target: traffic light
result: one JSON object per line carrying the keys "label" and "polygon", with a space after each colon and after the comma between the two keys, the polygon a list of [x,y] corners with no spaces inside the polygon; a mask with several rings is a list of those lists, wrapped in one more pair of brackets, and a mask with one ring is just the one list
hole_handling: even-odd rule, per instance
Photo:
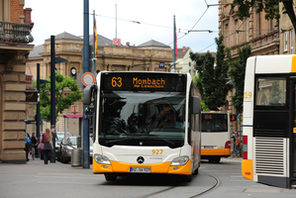
{"label": "traffic light", "polygon": [[230,120],[232,121],[236,121],[236,115],[234,114],[230,114]]}

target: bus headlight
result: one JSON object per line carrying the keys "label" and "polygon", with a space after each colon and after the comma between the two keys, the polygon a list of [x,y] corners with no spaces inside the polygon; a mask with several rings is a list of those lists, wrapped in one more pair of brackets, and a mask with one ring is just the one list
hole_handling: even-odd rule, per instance
{"label": "bus headlight", "polygon": [[97,163],[104,164],[111,164],[110,160],[108,159],[109,158],[103,155],[98,154],[94,154],[94,158]]}
{"label": "bus headlight", "polygon": [[188,156],[179,156],[181,157],[174,158],[172,161],[170,166],[182,166],[186,164],[188,162],[189,158]]}

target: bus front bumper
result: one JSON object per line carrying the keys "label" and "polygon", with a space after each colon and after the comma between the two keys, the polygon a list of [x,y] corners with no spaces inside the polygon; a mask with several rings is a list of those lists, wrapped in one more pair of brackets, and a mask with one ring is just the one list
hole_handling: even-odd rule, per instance
{"label": "bus front bumper", "polygon": [[97,174],[104,173],[133,173],[131,168],[142,168],[146,170],[149,170],[149,172],[144,172],[142,173],[159,174],[171,174],[190,175],[191,173],[191,161],[189,158],[189,160],[185,165],[181,166],[170,166],[171,162],[166,162],[155,164],[146,164],[142,165],[136,164],[132,164],[115,161],[111,161],[111,165],[107,164],[101,164],[97,163],[93,158],[93,173]]}
{"label": "bus front bumper", "polygon": [[201,156],[220,156],[227,157],[231,155],[231,150],[228,148],[220,148],[216,149],[201,149]]}

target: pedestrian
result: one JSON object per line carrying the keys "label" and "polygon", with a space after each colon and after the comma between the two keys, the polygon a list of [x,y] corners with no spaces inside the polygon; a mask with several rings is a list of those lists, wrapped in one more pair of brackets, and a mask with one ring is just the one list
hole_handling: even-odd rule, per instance
{"label": "pedestrian", "polygon": [[38,156],[37,151],[38,142],[38,138],[36,137],[34,132],[33,132],[31,137],[32,145],[32,149],[31,147],[32,151],[32,158],[34,161],[35,157],[37,157]]}
{"label": "pedestrian", "polygon": [[238,133],[236,131],[235,133],[235,152],[236,156],[240,156],[240,143],[241,139]]}
{"label": "pedestrian", "polygon": [[28,133],[26,133],[25,140],[25,147],[26,157],[26,161],[29,161],[28,155],[29,155],[31,144],[31,142],[32,144],[31,139]]}
{"label": "pedestrian", "polygon": [[41,141],[44,145],[43,151],[42,152],[43,154],[44,164],[48,164],[48,159],[49,161],[51,159],[52,147],[53,149],[52,144],[52,134],[50,130],[50,129],[47,128],[45,132],[46,133],[42,135],[42,139]]}

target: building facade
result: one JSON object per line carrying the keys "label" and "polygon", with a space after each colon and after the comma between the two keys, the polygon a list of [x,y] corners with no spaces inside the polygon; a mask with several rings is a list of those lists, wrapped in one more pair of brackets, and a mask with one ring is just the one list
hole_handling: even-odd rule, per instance
{"label": "building facade", "polygon": [[25,104],[26,78],[25,74],[26,66],[25,64],[29,53],[33,48],[33,45],[28,44],[33,41],[33,37],[30,35],[30,31],[33,26],[30,19],[31,9],[24,9],[24,0],[0,0],[0,160],[10,162],[14,161],[25,162],[24,139],[25,135]]}
{"label": "building facade", "polygon": [[181,48],[178,48],[177,53],[176,68],[176,72],[179,73],[190,73],[193,78],[195,74],[194,63],[191,59],[190,57],[190,53],[193,51],[188,47],[183,46],[185,47]]}
{"label": "building facade", "polygon": [[[225,47],[229,48],[231,55],[233,59],[238,59],[239,54],[238,53],[239,49],[246,45],[250,45],[251,49],[251,56],[262,55],[274,55],[280,53],[280,46],[279,25],[276,20],[265,20],[265,12],[257,13],[255,9],[250,10],[250,17],[240,20],[238,17],[238,11],[237,7],[233,8],[226,3],[232,3],[232,0],[219,0],[219,4],[221,4],[219,7],[219,34],[224,35],[224,43]],[[223,111],[227,111],[231,113],[236,113],[236,111],[232,105],[232,97],[235,93],[234,94],[235,88],[228,93],[227,99],[228,103],[224,108],[223,106]]]}
{"label": "building facade", "polygon": [[[169,72],[171,69],[171,64],[173,60],[173,50],[168,46],[155,40],[151,40],[138,46],[131,46],[128,44],[119,46],[113,46],[113,41],[98,34],[98,39],[97,53],[95,67],[93,66],[93,62],[90,63],[90,70],[95,74],[101,71],[156,71]],[[65,32],[55,36],[55,49],[56,57],[61,57],[67,60],[65,62],[56,64],[57,71],[63,75],[76,78],[78,85],[81,85],[81,79],[83,68],[82,66],[83,60],[82,56],[83,38]],[[33,51],[30,54],[27,62],[26,73],[33,76],[33,79],[36,79],[36,67],[37,63],[40,63],[40,79],[49,79],[50,71],[50,41],[48,38],[43,45],[35,46]],[[72,114],[82,115],[83,109],[82,100],[74,104],[71,108],[66,110],[57,118],[56,131],[64,131],[64,115],[74,115]],[[68,131],[75,135],[79,135],[79,118],[72,118],[67,120]],[[43,128],[50,128],[50,124],[45,122]],[[92,36],[90,36],[90,44],[93,44]],[[71,71],[75,70],[75,76]]]}
{"label": "building facade", "polygon": [[[282,3],[280,3],[280,10],[279,8],[280,14],[280,37],[280,54],[295,54],[295,32],[293,26],[289,17],[287,13],[286,13]],[[295,0],[294,0],[294,6],[296,2]],[[294,7],[294,12],[296,11]]]}
{"label": "building facade", "polygon": [[251,56],[260,55],[264,55],[279,54],[279,47],[280,43],[279,36],[279,25],[276,20],[265,20],[265,12],[257,13],[255,9],[250,10],[250,17],[245,19],[241,21],[238,17],[238,11],[237,7],[233,8],[229,5],[225,5],[225,3],[232,3],[232,0],[219,0],[220,5],[219,8],[219,33],[224,36],[224,43],[225,47],[229,48],[232,56],[235,60],[238,56],[238,49],[248,44],[251,46]]}

